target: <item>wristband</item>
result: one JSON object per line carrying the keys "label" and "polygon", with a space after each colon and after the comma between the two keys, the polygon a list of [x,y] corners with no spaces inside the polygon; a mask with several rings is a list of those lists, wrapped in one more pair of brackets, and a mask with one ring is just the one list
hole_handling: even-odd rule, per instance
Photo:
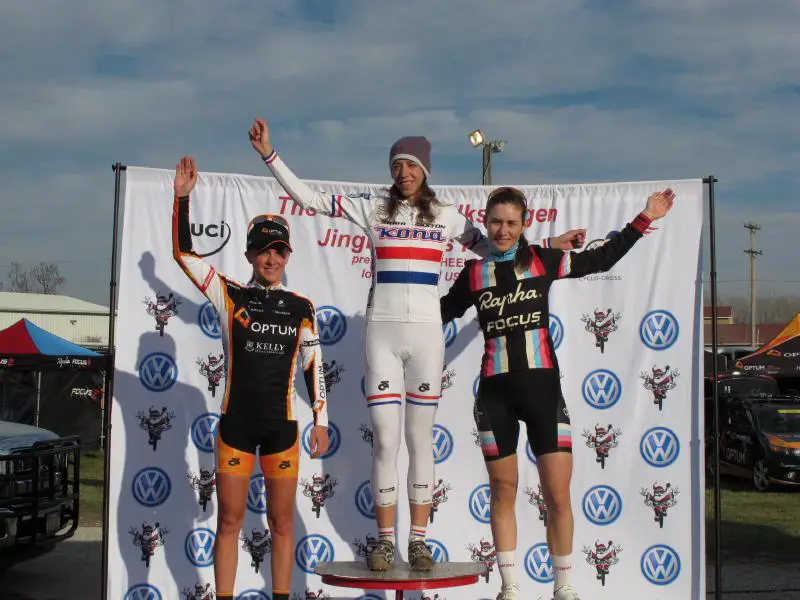
{"label": "wristband", "polygon": [[265,164],[269,165],[270,164],[274,161],[277,156],[277,154],[274,148],[273,149],[267,156],[262,156],[262,160],[263,160]]}

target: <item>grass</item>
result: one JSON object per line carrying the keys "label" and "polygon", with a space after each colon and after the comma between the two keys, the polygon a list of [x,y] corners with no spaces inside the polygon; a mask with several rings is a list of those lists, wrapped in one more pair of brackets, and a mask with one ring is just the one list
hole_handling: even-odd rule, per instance
{"label": "grass", "polygon": [[[797,562],[797,549],[800,545],[800,489],[787,487],[776,487],[766,494],[753,490],[748,480],[734,478],[723,475],[721,483],[722,549],[722,561],[759,559],[774,562]],[[102,522],[104,463],[104,455],[102,449],[81,453],[81,513],[80,522],[82,526],[99,526]],[[706,537],[707,555],[710,565],[714,560],[714,530],[713,489],[706,488]]]}

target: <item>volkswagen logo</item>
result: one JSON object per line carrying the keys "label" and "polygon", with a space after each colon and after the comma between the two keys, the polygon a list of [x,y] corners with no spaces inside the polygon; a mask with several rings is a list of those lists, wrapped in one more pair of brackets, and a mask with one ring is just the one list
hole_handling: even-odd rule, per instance
{"label": "volkswagen logo", "polygon": [[258,590],[254,589],[250,589],[242,592],[236,596],[236,600],[270,600],[270,598],[265,592]]}
{"label": "volkswagen logo", "polygon": [[660,544],[649,547],[643,554],[641,560],[641,569],[643,574],[647,580],[656,585],[667,585],[672,583],[678,578],[681,568],[681,562],[678,553],[669,546]]}
{"label": "volkswagen logo", "polygon": [[442,542],[434,539],[428,538],[425,542],[430,551],[435,562],[449,562],[449,552]]}
{"label": "volkswagen logo", "polygon": [[478,395],[479,386],[480,380],[480,376],[477,376],[474,381],[473,387],[473,391],[474,399],[477,399]]}
{"label": "volkswagen logo", "polygon": [[332,345],[338,343],[343,338],[346,333],[347,327],[347,321],[342,312],[333,306],[324,306],[317,309],[316,316],[319,338],[322,345]]}
{"label": "volkswagen logo", "polygon": [[[341,442],[341,436],[338,428],[333,422],[329,421],[328,425],[329,447],[325,454],[320,457],[323,458],[328,458],[334,455],[339,449]],[[302,439],[303,448],[308,455],[311,455],[310,442],[310,433],[313,426],[313,422],[308,424],[303,432]]]}
{"label": "volkswagen logo", "polygon": [[215,413],[206,413],[197,417],[194,421],[191,428],[191,437],[192,441],[201,452],[214,453],[215,441],[220,418],[220,415]]}
{"label": "volkswagen logo", "polygon": [[529,441],[526,441],[526,453],[527,457],[531,463],[536,464],[536,458],[532,450],[532,448]]}
{"label": "volkswagen logo", "polygon": [[212,565],[214,561],[213,551],[214,547],[215,535],[210,529],[204,528],[198,528],[189,532],[185,541],[185,549],[188,560],[193,565],[199,567],[207,567]]}
{"label": "volkswagen logo", "polygon": [[123,599],[124,600],[162,600],[162,596],[159,590],[155,587],[149,584],[142,583],[133,586],[128,590]]}
{"label": "volkswagen logo", "polygon": [[331,542],[324,536],[317,534],[312,534],[304,537],[297,543],[295,554],[296,563],[300,569],[309,574],[314,574],[314,569],[321,563],[334,561],[334,548]]}
{"label": "volkswagen logo", "polygon": [[208,301],[202,305],[198,313],[197,322],[202,332],[207,336],[213,339],[219,339],[221,335],[219,316],[211,301]]}
{"label": "volkswagen logo", "polygon": [[607,409],[613,406],[620,400],[622,393],[622,386],[620,380],[612,371],[604,369],[598,369],[588,374],[585,378],[582,385],[583,399],[591,406],[599,410]]}
{"label": "volkswagen logo", "polygon": [[489,484],[482,484],[475,488],[470,495],[469,500],[469,509],[474,519],[481,523],[487,524],[490,523],[490,502],[491,494]]}
{"label": "volkswagen logo", "polygon": [[442,325],[444,335],[445,347],[450,347],[455,340],[458,334],[458,326],[455,320],[452,320]]}
{"label": "volkswagen logo", "polygon": [[619,493],[610,486],[602,485],[598,485],[589,489],[584,496],[583,501],[583,510],[584,514],[589,521],[596,525],[609,525],[615,522],[621,514],[622,510],[622,499]]}
{"label": "volkswagen logo", "polygon": [[640,443],[640,451],[642,456],[647,463],[654,467],[660,468],[668,466],[675,462],[678,457],[680,450],[680,444],[677,435],[670,429],[663,427],[656,427],[647,431],[643,436]]}
{"label": "volkswagen logo", "polygon": [[372,593],[368,593],[359,597],[355,600],[383,600],[381,597],[376,595]]}
{"label": "volkswagen logo", "polygon": [[156,467],[149,467],[141,470],[134,476],[132,484],[132,492],[134,497],[139,504],[148,507],[155,507],[164,503],[170,495],[171,489],[171,482],[165,471]]}
{"label": "volkswagen logo", "polygon": [[679,335],[679,324],[677,320],[670,312],[663,310],[655,310],[648,313],[642,320],[640,326],[640,337],[643,343],[649,348],[655,350],[664,350],[669,348],[676,342]]}
{"label": "volkswagen logo", "polygon": [[369,519],[375,519],[375,511],[373,498],[371,488],[371,484],[370,479],[362,483],[357,489],[355,495],[355,503],[358,510],[363,516]]}
{"label": "volkswagen logo", "polygon": [[531,547],[526,554],[525,559],[525,568],[528,575],[535,581],[541,583],[548,583],[554,580],[553,570],[548,548],[546,543],[540,543]]}
{"label": "volkswagen logo", "polygon": [[174,359],[170,356],[161,352],[154,352],[146,356],[141,362],[139,366],[139,378],[142,384],[149,390],[155,392],[162,392],[167,390],[173,386],[177,379],[178,369]]}
{"label": "volkswagen logo", "polygon": [[433,426],[432,433],[433,456],[436,464],[440,464],[449,458],[452,453],[454,445],[453,437],[449,431],[443,426],[437,424]]}
{"label": "volkswagen logo", "polygon": [[247,501],[247,508],[252,512],[259,514],[266,514],[267,510],[267,503],[265,483],[263,474],[256,474],[250,477]]}
{"label": "volkswagen logo", "polygon": [[549,317],[549,333],[553,343],[554,349],[558,349],[563,340],[564,334],[563,322],[555,315],[551,313]]}

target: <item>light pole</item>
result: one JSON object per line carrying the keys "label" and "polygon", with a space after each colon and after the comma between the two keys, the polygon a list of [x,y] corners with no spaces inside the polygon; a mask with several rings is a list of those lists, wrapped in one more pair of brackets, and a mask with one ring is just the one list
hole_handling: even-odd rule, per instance
{"label": "light pole", "polygon": [[482,147],[482,185],[491,185],[491,168],[492,154],[502,152],[506,143],[505,140],[486,141],[482,132],[478,128],[469,134],[469,140],[473,147]]}

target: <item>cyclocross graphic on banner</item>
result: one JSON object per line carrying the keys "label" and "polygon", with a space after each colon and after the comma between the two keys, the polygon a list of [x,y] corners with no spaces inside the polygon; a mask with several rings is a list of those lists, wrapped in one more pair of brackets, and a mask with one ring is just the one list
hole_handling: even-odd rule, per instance
{"label": "cyclocross graphic on banner", "polygon": [[[527,239],[536,240],[579,227],[588,227],[586,249],[599,247],[637,215],[651,192],[670,187],[677,193],[673,209],[609,272],[553,283],[549,329],[556,347],[571,424],[574,465],[572,496],[575,525],[572,579],[582,598],[634,597],[684,600],[705,598],[701,367],[702,335],[700,271],[703,183],[696,180],[522,187],[531,208]],[[210,598],[215,591],[213,567],[217,509],[214,451],[226,382],[218,314],[173,260],[171,243],[173,191],[171,171],[128,167],[126,172],[111,446],[109,558],[109,600]],[[290,222],[293,253],[287,267],[286,285],[314,301],[328,389],[330,448],[322,460],[310,458],[311,413],[303,377],[298,377],[296,408],[301,438],[301,463],[297,489],[292,600],[356,597],[385,598],[384,592],[336,589],[322,584],[314,569],[320,562],[363,560],[377,533],[370,485],[373,433],[364,393],[364,315],[372,274],[372,250],[363,231],[343,219],[318,216],[295,205],[272,178],[202,173],[191,201],[190,221],[194,248],[214,269],[244,283],[252,273],[243,255],[247,223],[255,214],[280,213]],[[472,412],[483,345],[472,308],[461,319],[443,325],[446,346],[442,397],[430,439],[436,482],[427,536],[436,561],[482,561],[490,571],[472,587],[426,592],[423,596],[442,600],[495,598],[501,586],[489,522],[491,497]],[[516,560],[523,598],[551,598],[553,573],[545,532],[549,515],[524,427],[518,445],[520,477],[517,509],[519,532]],[[268,499],[257,461],[249,484],[244,524],[240,535],[236,598],[271,598],[270,561],[273,542],[267,522]],[[483,228],[486,187],[440,186],[436,194]],[[400,489],[396,547],[405,561],[409,525],[405,480],[408,458],[404,444],[399,455]],[[373,202],[385,190],[381,185],[311,181],[313,188]],[[457,243],[443,256],[440,292],[445,293],[472,254]]]}

